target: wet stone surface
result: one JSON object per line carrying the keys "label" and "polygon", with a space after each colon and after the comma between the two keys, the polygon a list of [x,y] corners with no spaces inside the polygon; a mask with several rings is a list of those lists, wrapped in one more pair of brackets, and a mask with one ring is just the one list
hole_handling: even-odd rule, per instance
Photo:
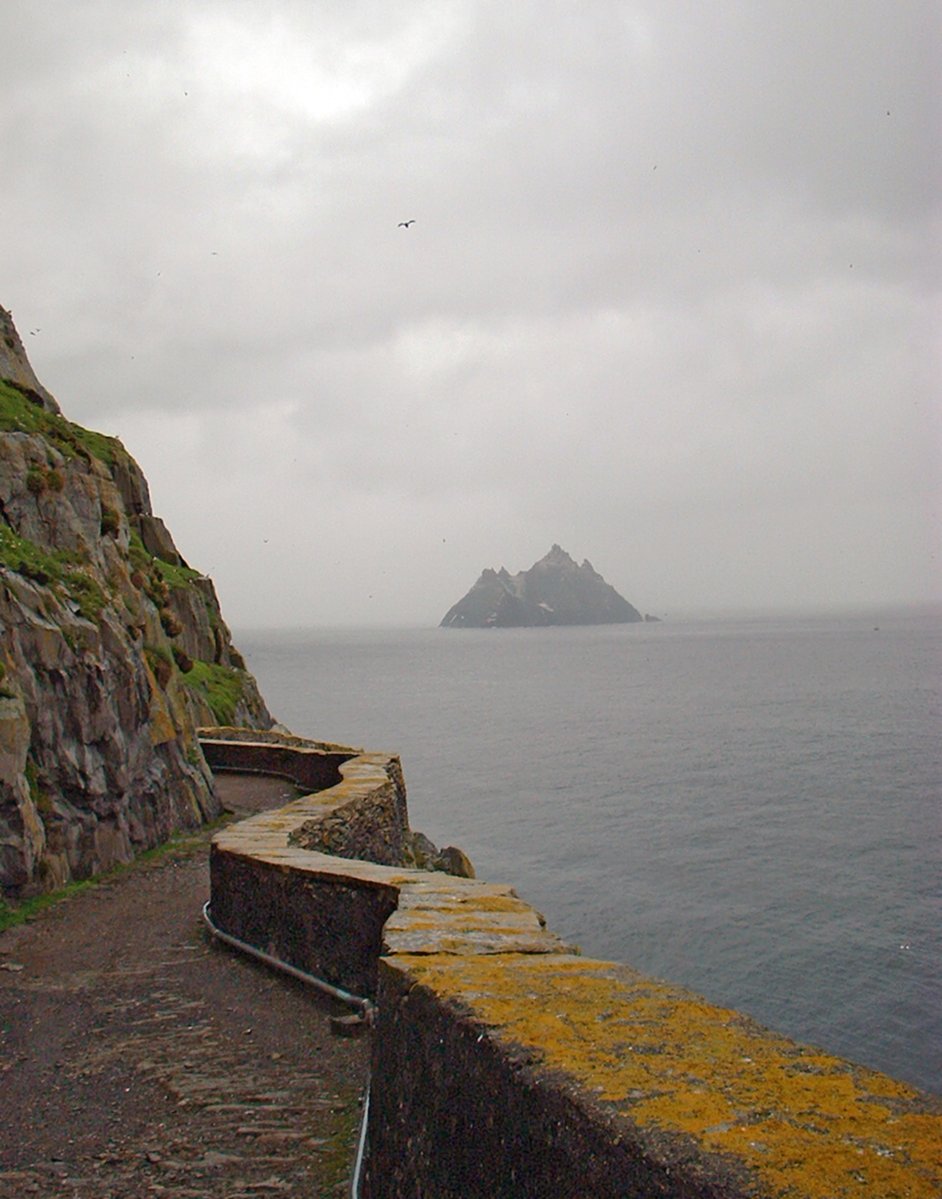
{"label": "wet stone surface", "polygon": [[[255,1199],[266,1196],[337,1196],[347,1194],[369,1052],[368,1039],[332,1036],[328,1019],[348,1010],[213,943],[203,927],[199,909],[209,894],[205,851],[137,870],[122,879],[67,900],[36,921],[0,935],[0,1199],[40,1196],[111,1199],[164,1196],[168,1199]],[[229,802],[244,809],[284,800],[238,784],[244,792]]]}

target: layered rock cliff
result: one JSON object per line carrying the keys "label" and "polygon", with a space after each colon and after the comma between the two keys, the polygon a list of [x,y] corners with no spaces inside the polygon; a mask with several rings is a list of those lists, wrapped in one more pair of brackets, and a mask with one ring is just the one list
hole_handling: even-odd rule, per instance
{"label": "layered rock cliff", "polygon": [[146,479],[121,442],[71,424],[35,377],[9,313],[0,308],[0,885],[6,895],[26,894],[96,873],[220,812],[196,733],[198,725],[237,724],[267,729],[273,722],[222,618],[212,581],[184,563],[162,521],[153,514]]}
{"label": "layered rock cliff", "polygon": [[499,571],[486,568],[466,595],[447,612],[440,627],[458,628],[509,627],[559,625],[582,625],[635,622],[643,619],[642,615],[593,569],[587,559],[579,566],[559,545],[554,544],[549,552],[529,569],[512,576],[503,566]]}

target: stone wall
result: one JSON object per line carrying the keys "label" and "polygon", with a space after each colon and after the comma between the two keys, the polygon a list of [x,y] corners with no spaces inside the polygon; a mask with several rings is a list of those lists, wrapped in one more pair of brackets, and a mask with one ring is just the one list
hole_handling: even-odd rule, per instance
{"label": "stone wall", "polygon": [[263,742],[258,740],[259,734],[252,730],[253,736],[251,742],[228,738],[230,730],[216,730],[209,736],[206,730],[201,730],[200,743],[206,760],[214,772],[230,770],[246,773],[258,773],[285,778],[302,788],[312,791],[324,790],[340,782],[339,765],[357,755],[355,750],[328,749],[306,744],[288,745],[275,736]]}
{"label": "stone wall", "polygon": [[[942,1191],[942,1102],[883,1075],[766,1031],[741,1014],[613,963],[585,958],[546,929],[542,918],[507,886],[326,854],[300,845],[324,819],[365,831],[364,811],[385,825],[383,843],[406,839],[405,797],[397,758],[351,751],[337,766],[339,783],[219,832],[212,852],[212,916],[219,928],[343,988],[376,1000],[367,1162],[362,1191],[370,1199],[519,1199],[548,1197],[728,1199],[936,1199]],[[211,752],[220,768],[230,751],[220,739]],[[281,746],[310,752],[313,745],[283,736]],[[376,803],[390,788],[401,791],[401,803]],[[277,737],[268,733],[257,750],[261,762]],[[231,760],[252,757],[244,739]]]}

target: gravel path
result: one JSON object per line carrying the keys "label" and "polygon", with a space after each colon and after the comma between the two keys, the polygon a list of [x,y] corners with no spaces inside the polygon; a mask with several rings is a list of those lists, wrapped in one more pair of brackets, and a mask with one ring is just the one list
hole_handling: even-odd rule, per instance
{"label": "gravel path", "polygon": [[[0,1199],[48,1196],[60,1199],[262,1199],[266,1196],[315,1197],[347,1195],[368,1057],[368,1040],[333,1037],[327,1017],[348,1010],[213,943],[203,928],[200,910],[208,896],[207,835],[200,846],[68,899],[37,920],[0,934]],[[284,802],[286,784],[224,776],[218,780],[226,805],[243,812]]]}

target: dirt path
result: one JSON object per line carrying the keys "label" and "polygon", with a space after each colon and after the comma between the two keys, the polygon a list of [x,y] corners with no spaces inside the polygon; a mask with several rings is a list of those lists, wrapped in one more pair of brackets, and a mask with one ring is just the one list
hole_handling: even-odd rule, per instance
{"label": "dirt path", "polygon": [[[346,1195],[367,1068],[368,1040],[333,1037],[327,1017],[348,1010],[213,943],[203,928],[199,909],[209,896],[206,848],[176,856],[64,901],[38,920],[0,934],[0,1199],[55,1196],[59,1199],[259,1199],[266,1196],[314,1197]],[[227,805],[244,810],[277,804],[285,786],[221,777]]]}

